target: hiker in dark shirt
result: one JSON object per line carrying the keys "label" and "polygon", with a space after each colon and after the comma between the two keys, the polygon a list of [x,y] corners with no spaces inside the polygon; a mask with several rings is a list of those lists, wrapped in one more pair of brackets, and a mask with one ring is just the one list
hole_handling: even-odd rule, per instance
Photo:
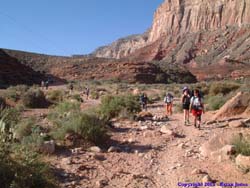
{"label": "hiker in dark shirt", "polygon": [[184,125],[186,125],[190,124],[189,120],[189,116],[190,102],[191,98],[189,89],[187,88],[189,87],[184,87],[183,90],[183,94],[181,99],[182,105],[184,116]]}

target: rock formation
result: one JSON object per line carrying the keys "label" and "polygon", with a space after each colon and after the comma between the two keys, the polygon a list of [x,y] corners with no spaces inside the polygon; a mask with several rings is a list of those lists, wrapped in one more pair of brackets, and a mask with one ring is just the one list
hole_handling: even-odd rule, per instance
{"label": "rock formation", "polygon": [[[199,80],[229,77],[236,78],[250,76],[249,72],[241,71],[249,69],[250,59],[250,48],[249,44],[250,36],[250,0],[165,0],[155,13],[153,23],[151,29],[143,35],[144,40],[137,42],[133,42],[134,38],[127,38],[124,43],[121,39],[118,46],[116,42],[108,46],[104,47],[94,52],[95,55],[112,58],[124,58],[129,56],[129,58],[140,61],[163,60],[165,64],[172,63],[178,63],[186,66]],[[231,75],[234,70],[235,72]]]}

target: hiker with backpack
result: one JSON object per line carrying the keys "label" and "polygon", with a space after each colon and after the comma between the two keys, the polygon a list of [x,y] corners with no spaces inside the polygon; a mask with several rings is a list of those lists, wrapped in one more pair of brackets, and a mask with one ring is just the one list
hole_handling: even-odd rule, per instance
{"label": "hiker with backpack", "polygon": [[140,101],[142,108],[143,109],[147,110],[148,97],[147,96],[145,93],[141,93],[143,94],[140,96]]}
{"label": "hiker with backpack", "polygon": [[201,123],[201,118],[202,114],[204,114],[205,113],[204,108],[203,100],[199,90],[197,89],[194,90],[194,95],[191,99],[190,104],[190,109],[194,117],[194,124],[195,128],[196,128],[200,129]]}
{"label": "hiker with backpack", "polygon": [[182,105],[184,116],[184,125],[186,125],[190,124],[189,120],[189,116],[190,102],[191,98],[189,89],[187,88],[189,87],[184,87],[183,90],[183,94],[181,99],[182,103]]}
{"label": "hiker with backpack", "polygon": [[86,98],[88,101],[89,97],[90,91],[89,87],[86,87],[85,90]]}
{"label": "hiker with backpack", "polygon": [[172,94],[170,93],[166,93],[166,96],[164,98],[164,102],[166,105],[166,116],[172,115],[173,111],[172,113],[173,104],[173,100],[174,98]]}
{"label": "hiker with backpack", "polygon": [[69,86],[70,92],[71,95],[73,92],[74,87],[72,81]]}
{"label": "hiker with backpack", "polygon": [[45,87],[47,91],[49,87],[49,81],[48,79],[45,83]]}

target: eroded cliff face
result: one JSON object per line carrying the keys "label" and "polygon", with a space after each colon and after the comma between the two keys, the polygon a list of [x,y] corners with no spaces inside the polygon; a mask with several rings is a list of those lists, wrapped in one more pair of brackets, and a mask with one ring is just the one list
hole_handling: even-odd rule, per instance
{"label": "eroded cliff face", "polygon": [[154,42],[160,37],[164,35],[175,35],[189,33],[194,33],[205,30],[215,30],[219,28],[223,28],[229,26],[233,26],[240,27],[250,23],[250,0],[165,0],[163,4],[159,7],[155,13],[154,18],[153,25],[151,30],[149,34],[149,38],[148,42]]}
{"label": "eroded cliff face", "polygon": [[[153,24],[144,41],[139,44],[126,41],[126,46],[121,43],[117,47],[115,51],[108,47],[104,47],[99,53],[100,55],[104,48],[107,55],[110,50],[113,52],[109,57],[116,58],[126,57],[131,60],[148,62],[154,60],[161,61],[166,64],[178,64],[186,67],[200,80],[212,79],[216,78],[221,79],[225,77],[236,77],[231,75],[232,71],[236,71],[238,76],[246,76],[246,74],[240,74],[244,70],[250,70],[250,0],[165,0],[155,12]],[[123,49],[118,47],[123,45]],[[128,47],[127,52],[124,48]],[[127,53],[120,53],[125,51]]]}
{"label": "eroded cliff face", "polygon": [[107,46],[104,46],[97,49],[93,54],[93,55],[97,57],[112,58],[119,59],[125,57],[139,49],[143,47],[147,44],[148,38],[148,34],[147,32],[142,35],[134,35],[124,38],[118,40]]}
{"label": "eroded cliff face", "polygon": [[243,27],[250,24],[250,0],[165,0],[159,8],[155,12],[152,26],[150,30],[141,36],[139,35],[118,40],[110,45],[99,48],[92,54],[98,57],[115,58],[119,59],[129,55],[137,50],[152,44],[158,40],[164,40],[163,37],[167,38],[176,36],[177,37],[190,33],[195,33],[203,31],[212,31],[220,29],[225,29],[228,27]]}

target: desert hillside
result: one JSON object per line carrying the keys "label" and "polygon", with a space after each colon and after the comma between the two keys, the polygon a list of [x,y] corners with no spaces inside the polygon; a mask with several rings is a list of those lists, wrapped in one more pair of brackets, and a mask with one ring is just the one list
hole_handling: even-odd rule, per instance
{"label": "desert hillside", "polygon": [[[185,65],[200,80],[215,78],[249,76],[249,70],[243,73],[242,70],[249,69],[250,57],[249,49],[250,27],[250,2],[247,0],[223,1],[197,0],[193,1],[189,0],[174,1],[165,0],[155,13],[151,29],[147,32],[140,36],[126,38],[119,40],[108,46],[96,50],[93,54],[98,57],[117,58],[122,58],[126,57],[131,59],[148,61],[155,60],[162,60],[162,64],[171,64],[175,63]],[[209,72],[212,74],[205,74]]]}

